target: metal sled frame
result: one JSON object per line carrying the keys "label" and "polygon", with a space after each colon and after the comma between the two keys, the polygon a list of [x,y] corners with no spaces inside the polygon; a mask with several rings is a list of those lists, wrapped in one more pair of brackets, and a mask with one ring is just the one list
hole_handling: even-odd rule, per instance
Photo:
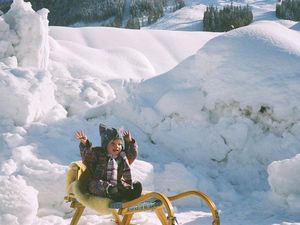
{"label": "metal sled frame", "polygon": [[[192,195],[198,197],[206,203],[212,215],[213,220],[211,225],[220,225],[220,220],[218,212],[216,206],[212,200],[205,194],[199,191],[194,190],[167,197],[161,193],[157,192],[153,192],[145,193],[140,197],[131,201],[123,203],[114,203],[110,204],[113,217],[116,224],[121,225],[129,225],[134,213],[152,210],[155,212],[162,225],[175,225],[176,219],[174,215],[174,210],[171,202],[182,198],[187,197]],[[86,206],[79,202],[74,194],[70,188],[70,186],[74,181],[79,180],[82,174],[85,170],[85,167],[80,160],[70,165],[69,170],[76,176],[67,176],[67,195],[64,200],[71,203],[70,207],[75,209],[75,212],[69,225],[77,225],[82,214]]]}

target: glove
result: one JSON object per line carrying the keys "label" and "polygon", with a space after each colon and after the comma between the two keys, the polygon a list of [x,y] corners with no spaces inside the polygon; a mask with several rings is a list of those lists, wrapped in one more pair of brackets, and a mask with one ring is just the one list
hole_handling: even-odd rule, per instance
{"label": "glove", "polygon": [[131,198],[132,198],[131,200],[135,199],[141,196],[142,190],[142,184],[139,182],[137,181],[133,183],[133,186]]}
{"label": "glove", "polygon": [[119,193],[121,193],[124,201],[130,201],[135,199],[141,196],[142,190],[142,185],[139,181],[133,183],[133,187],[132,188],[128,188],[122,187],[124,186],[119,187]]}
{"label": "glove", "polygon": [[119,202],[123,200],[122,194],[119,191],[118,187],[116,186],[109,186],[107,190],[108,197],[111,199],[116,202]]}

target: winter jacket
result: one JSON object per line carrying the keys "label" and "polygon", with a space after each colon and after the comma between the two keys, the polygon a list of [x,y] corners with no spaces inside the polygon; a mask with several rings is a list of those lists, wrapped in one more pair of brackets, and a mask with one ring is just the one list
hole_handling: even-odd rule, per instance
{"label": "winter jacket", "polygon": [[[107,180],[107,166],[109,158],[106,149],[102,147],[92,147],[92,143],[87,140],[86,145],[80,143],[79,147],[80,149],[80,154],[83,162],[91,174],[91,178],[88,185],[89,191],[93,194],[104,197],[107,197],[107,188],[110,184]],[[138,151],[138,145],[133,138],[131,143],[125,143],[125,149],[122,151],[125,151],[129,164],[132,164],[137,157]],[[117,178],[118,182],[118,185],[122,185],[123,167],[124,169],[123,161],[120,156],[116,159],[118,163],[118,174]]]}

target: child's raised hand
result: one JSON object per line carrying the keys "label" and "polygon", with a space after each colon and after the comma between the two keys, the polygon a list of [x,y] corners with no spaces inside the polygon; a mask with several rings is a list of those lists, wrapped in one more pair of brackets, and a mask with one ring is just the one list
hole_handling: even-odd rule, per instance
{"label": "child's raised hand", "polygon": [[87,137],[85,133],[81,130],[77,131],[75,133],[75,138],[79,140],[81,143],[85,145],[86,143],[88,138]]}
{"label": "child's raised hand", "polygon": [[129,143],[132,142],[132,137],[130,132],[128,131],[123,131],[122,134],[125,142]]}

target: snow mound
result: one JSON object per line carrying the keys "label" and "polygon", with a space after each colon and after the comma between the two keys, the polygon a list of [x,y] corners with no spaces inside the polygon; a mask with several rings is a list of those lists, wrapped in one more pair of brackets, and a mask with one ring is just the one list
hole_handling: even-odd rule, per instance
{"label": "snow mound", "polygon": [[[121,47],[104,49],[91,48],[69,42],[64,42],[62,47],[56,43],[51,54],[51,58],[55,62],[59,62],[65,65],[71,76],[78,78],[84,78],[90,76],[95,77],[104,81],[130,77],[133,79],[141,79],[152,76],[154,75],[155,71],[153,67],[146,57],[140,52],[132,48]],[[51,69],[52,70],[56,69],[55,63]]]}
{"label": "snow mound", "polygon": [[[145,81],[139,89],[140,100],[150,104],[160,115],[169,115],[173,112],[184,116],[189,115],[193,117],[203,110],[214,111],[217,117],[230,111],[232,115],[236,112],[254,119],[260,113],[269,114],[271,121],[296,121],[300,119],[299,108],[300,102],[299,77],[300,43],[296,42],[300,37],[299,33],[274,22],[262,22],[237,29],[219,36],[208,41],[204,47],[200,49],[195,56],[189,58],[168,73]],[[185,92],[189,97],[184,100],[177,97]],[[169,101],[174,103],[170,106],[165,103]]]}
{"label": "snow mound", "polygon": [[[181,192],[183,191],[181,190],[193,190],[197,188],[197,178],[188,171],[182,164],[176,163],[171,163],[166,165],[165,164],[165,169],[163,172],[156,175],[155,180],[157,188],[164,193],[169,194],[167,195],[173,194],[177,194]],[[174,177],[173,174],[177,174]]]}
{"label": "snow mound", "polygon": [[56,102],[55,93],[56,87],[52,81],[52,76],[47,69],[49,59],[48,26],[48,22],[47,18],[48,10],[44,9],[36,12],[32,9],[30,3],[19,0],[14,0],[9,11],[0,18],[0,47],[0,77],[1,81],[0,86],[0,94],[5,97],[0,100],[1,105],[3,105],[0,115],[1,118],[10,119],[19,125],[27,124],[34,121],[41,120],[50,122],[66,117],[66,110]]}
{"label": "snow mound", "polygon": [[268,166],[268,171],[269,175],[268,180],[272,190],[275,194],[285,198],[287,202],[292,210],[299,211],[300,207],[300,192],[299,187],[300,183],[300,179],[299,175],[300,171],[300,153],[291,159],[287,159],[279,161],[275,161]]}
{"label": "snow mound", "polygon": [[[142,78],[146,78],[166,72],[173,68],[180,62],[189,56],[193,54],[200,48],[210,39],[218,35],[218,33],[208,32],[181,32],[179,36],[177,32],[165,30],[141,30],[119,29],[103,27],[87,27],[81,28],[59,27],[50,27],[50,36],[55,40],[58,45],[62,46],[68,51],[73,52],[76,44],[77,48],[89,47],[85,50],[88,54],[81,55],[88,61],[95,62],[100,72],[103,65],[100,60],[97,61],[89,51],[95,52],[95,48],[102,51],[112,49],[133,49],[143,55],[144,55],[141,59],[145,57],[151,64],[156,74],[137,74]],[[65,61],[61,56],[61,52],[56,52],[56,48],[52,50],[50,58],[54,60],[61,58]],[[110,68],[116,67],[118,60],[115,60],[113,65]],[[123,58],[127,56],[120,53],[121,54],[116,55]],[[160,57],[156,57],[158,53]],[[126,53],[124,50],[122,53]]]}
{"label": "snow mound", "polygon": [[35,218],[38,208],[38,203],[37,198],[38,192],[33,188],[27,185],[24,179],[20,176],[0,176],[0,221],[1,224],[20,225],[31,225]]}
{"label": "snow mound", "polygon": [[258,112],[262,107],[269,108],[273,117],[278,120],[299,119],[299,110],[300,92],[298,88],[299,84],[300,54],[300,44],[294,40],[300,39],[300,34],[283,26],[273,22],[261,22],[229,32],[212,40],[202,49],[198,53],[196,57],[197,67],[199,71],[199,78],[203,80],[202,90],[207,94],[205,105],[209,108],[214,108],[217,103],[225,104],[229,104],[233,102],[238,102],[241,108],[251,107],[251,111]]}
{"label": "snow mound", "polygon": [[[11,204],[11,209],[5,206],[9,203],[1,204],[2,207],[6,210],[12,210],[20,207],[13,204],[18,204],[25,209],[18,211],[14,210],[11,214],[16,216],[18,218],[26,219],[26,220],[36,216],[37,212],[37,208],[39,208],[39,214],[42,215],[43,211],[55,208],[56,210],[52,209],[52,214],[62,215],[67,206],[62,204],[65,193],[64,194],[65,186],[65,178],[66,166],[62,166],[54,163],[51,163],[47,160],[38,159],[34,154],[36,151],[36,147],[29,145],[21,145],[11,149],[12,157],[9,159],[1,163],[1,174],[3,174],[0,178],[4,178],[0,182],[4,183],[1,187],[1,192],[3,195],[0,199],[4,200],[11,198],[15,199]],[[21,193],[13,193],[17,191]],[[26,223],[22,223],[19,221],[21,225]],[[17,186],[15,188],[12,184]],[[26,217],[22,214],[25,213]],[[30,201],[27,203],[24,201]]]}
{"label": "snow mound", "polygon": [[[300,120],[300,103],[299,76],[300,44],[294,41],[300,38],[299,33],[274,22],[260,22],[222,34],[206,43],[195,55],[190,57],[169,72],[144,81],[136,87],[122,108],[119,103],[110,106],[115,115],[121,116],[127,111],[127,118],[144,129],[147,133],[151,134],[151,143],[161,146],[160,151],[170,152],[188,165],[201,171],[200,177],[199,188],[205,192],[222,195],[222,200],[228,196],[234,196],[234,192],[247,194],[257,190],[264,191],[269,190],[266,167],[274,161],[292,157],[299,151],[297,147],[298,139],[287,131],[288,130],[296,134],[300,131],[297,126]],[[202,180],[209,180],[205,184]],[[224,185],[218,187],[219,182]]]}
{"label": "snow mound", "polygon": [[22,125],[33,121],[45,119],[46,120],[51,121],[66,117],[66,111],[61,106],[57,104],[55,97],[55,86],[52,81],[50,72],[44,71],[21,68],[11,68],[4,66],[5,70],[0,70],[0,77],[1,81],[0,86],[0,92],[1,96],[5,96],[5,98],[1,98],[0,103],[4,106],[0,113],[0,117],[14,120],[16,124]]}
{"label": "snow mound", "polygon": [[3,15],[4,21],[0,20],[1,25],[1,44],[6,46],[0,54],[1,58],[9,57],[14,54],[17,57],[19,66],[28,67],[36,67],[42,69],[46,69],[48,65],[49,55],[48,30],[48,22],[47,17],[48,13],[48,9],[42,9],[36,12],[31,8],[31,4],[22,0],[14,0],[9,11]]}
{"label": "snow mound", "polygon": [[[52,38],[47,39],[46,12],[42,10],[40,15],[32,10],[29,3],[15,0],[11,11],[0,19],[0,95],[5,97],[1,99],[0,128],[1,159],[0,164],[0,224],[21,225],[69,224],[72,216],[68,204],[63,204],[65,175],[67,167],[52,162],[67,164],[80,158],[77,141],[73,136],[75,130],[82,129],[88,134],[90,139],[99,141],[98,122],[112,123],[114,127],[122,124],[131,131],[140,146],[139,159],[132,166],[134,180],[142,181],[144,190],[154,190],[172,194],[191,189],[198,189],[208,194],[216,202],[224,224],[238,224],[241,220],[248,224],[297,224],[288,222],[299,221],[299,192],[295,187],[299,187],[299,149],[300,143],[299,94],[299,33],[274,22],[261,22],[226,33],[153,31],[147,30],[134,31],[122,29],[102,28],[76,29],[53,27]],[[200,207],[196,201],[194,206],[189,199],[188,204],[181,202],[176,203],[183,211],[178,213],[182,224],[202,224],[201,218],[205,213],[193,213],[188,207]],[[92,215],[86,210],[80,224],[112,224],[110,217]],[[158,224],[158,219],[151,214],[142,214],[132,223],[147,224]],[[90,118],[81,114],[90,110]],[[158,77],[148,79],[166,71]],[[49,48],[51,53],[48,60]]]}

